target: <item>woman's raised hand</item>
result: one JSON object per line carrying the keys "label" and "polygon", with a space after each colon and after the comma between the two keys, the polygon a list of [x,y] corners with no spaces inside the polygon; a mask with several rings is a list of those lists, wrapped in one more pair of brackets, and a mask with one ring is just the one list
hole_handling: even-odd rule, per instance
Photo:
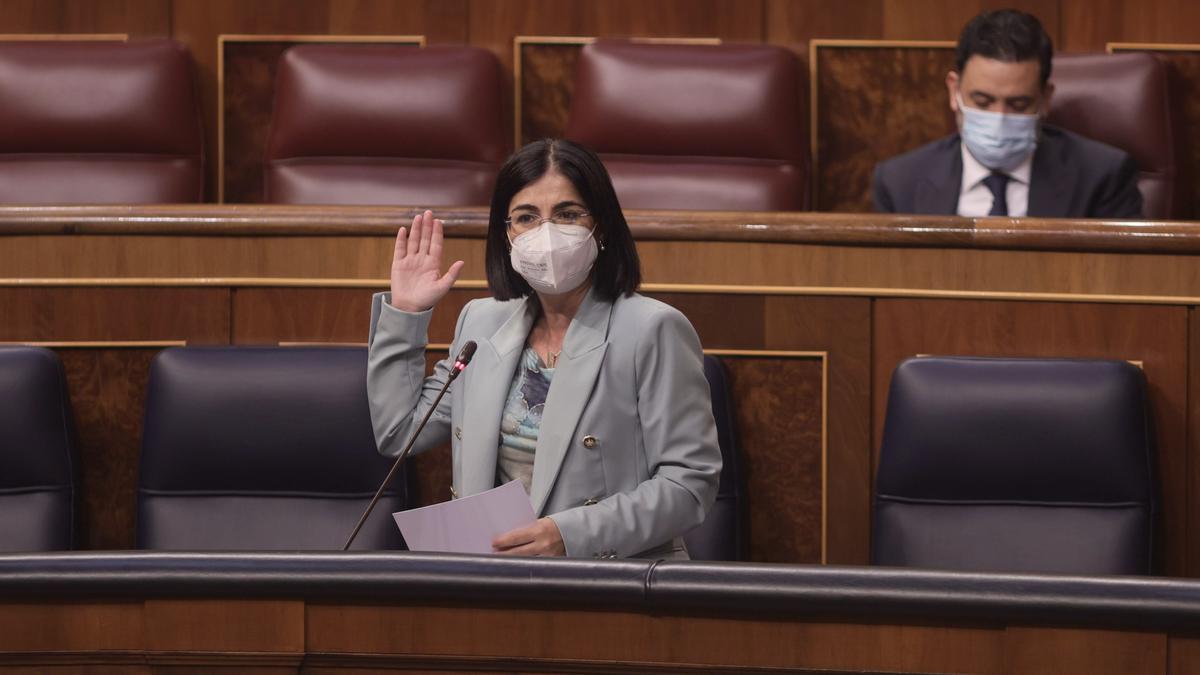
{"label": "woman's raised hand", "polygon": [[427,210],[414,218],[410,229],[400,228],[396,238],[390,278],[391,284],[391,305],[397,309],[409,312],[419,312],[432,308],[449,290],[458,277],[465,263],[461,260],[452,263],[444,275],[440,273],[443,242],[443,222],[435,219],[431,211]]}

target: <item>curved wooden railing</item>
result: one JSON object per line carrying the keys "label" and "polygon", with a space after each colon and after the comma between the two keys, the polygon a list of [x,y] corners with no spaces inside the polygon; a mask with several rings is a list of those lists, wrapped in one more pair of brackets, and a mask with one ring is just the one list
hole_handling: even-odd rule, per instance
{"label": "curved wooden railing", "polygon": [[[902,216],[894,215],[773,212],[716,212],[629,210],[626,215],[638,241],[732,241],[830,245],[977,248],[1023,250],[1200,254],[1200,223],[1177,221],[1111,221],[1023,218],[967,218],[948,216]],[[415,208],[393,207],[214,205],[158,205],[150,206],[0,206],[0,235],[123,234],[153,234],[247,236],[386,235],[419,211]],[[482,237],[487,228],[488,214],[485,207],[437,208],[450,237]]]}

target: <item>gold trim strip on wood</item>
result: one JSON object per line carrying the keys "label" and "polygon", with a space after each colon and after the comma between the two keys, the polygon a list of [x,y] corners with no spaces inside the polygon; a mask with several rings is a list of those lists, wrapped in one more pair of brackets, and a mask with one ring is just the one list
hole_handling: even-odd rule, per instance
{"label": "gold trim strip on wood", "polygon": [[868,287],[747,286],[688,284],[644,284],[641,290],[651,292],[674,292],[695,294],[710,293],[810,296],[901,298],[921,298],[1028,301],[1049,302],[1080,302],[1114,304],[1149,304],[1194,305],[1200,304],[1200,296],[1165,296],[1075,293],[981,291]]}
{"label": "gold trim strip on wood", "polygon": [[384,44],[397,43],[414,44],[424,48],[427,43],[426,36],[417,34],[403,35],[350,35],[328,34],[219,34],[217,43],[221,45],[226,42],[285,42],[308,43],[361,43]]}
{"label": "gold trim strip on wood", "polygon": [[[747,295],[957,299],[1118,304],[1200,305],[1200,296],[1141,295],[1002,291],[985,291],[839,286],[789,286],[660,283],[645,283],[639,290],[650,293],[719,294]],[[0,287],[181,287],[284,288],[357,288],[386,290],[390,282],[386,279],[327,279],[248,277],[173,278],[169,277],[113,278],[60,278],[0,278]],[[454,290],[487,290],[486,280],[460,280],[454,284]]]}
{"label": "gold trim strip on wood", "polygon": [[78,41],[104,41],[125,42],[129,41],[129,35],[124,33],[97,33],[67,34],[0,34],[0,41],[14,41],[57,42]]}
{"label": "gold trim strip on wood", "polygon": [[158,340],[136,341],[28,341],[0,342],[0,346],[23,346],[53,348],[161,348],[188,346],[186,340]]}
{"label": "gold trim strip on wood", "polygon": [[[368,343],[364,342],[310,341],[280,341],[276,344],[280,347],[288,347],[290,348],[299,347],[367,347]],[[449,351],[451,345],[448,343],[431,343],[426,345],[426,351]]]}
{"label": "gold trim strip on wood", "polygon": [[810,169],[811,211],[817,211],[820,207],[818,200],[819,193],[818,108],[819,95],[818,62],[818,50],[823,47],[838,48],[954,48],[956,43],[951,41],[917,40],[912,41],[894,40],[817,39],[809,40],[809,94],[810,100],[809,113],[810,135]]}
{"label": "gold trim strip on wood", "polygon": [[[965,357],[974,358],[992,358],[994,355],[984,354],[975,354],[971,355],[961,354],[945,354],[919,353],[914,355],[914,358],[934,358],[938,357],[951,358],[961,358]],[[1051,359],[1057,358],[1066,359],[1078,359],[1084,358],[1076,355],[1059,356],[1033,355],[1028,356],[1014,355],[995,355],[994,358],[1008,358]],[[1144,361],[1140,359],[1122,359],[1126,362],[1136,367],[1140,370],[1144,370]]]}
{"label": "gold trim strip on wood", "polygon": [[828,528],[828,485],[828,423],[829,415],[828,411],[829,391],[829,359],[827,354],[822,360],[822,407],[821,411],[822,419],[821,439],[822,457],[821,479],[822,493],[821,546],[821,564],[828,564],[827,550]]}
{"label": "gold trim strip on wood", "polygon": [[220,34],[217,38],[217,165],[217,203],[224,203],[225,121],[224,123],[225,44],[229,42],[249,43],[256,42],[335,43],[393,44],[413,44],[421,48],[426,46],[427,41],[425,35],[292,35],[286,34],[264,35],[242,34]]}
{"label": "gold trim strip on wood", "polygon": [[279,341],[276,346],[291,348],[318,347],[365,347],[369,345],[365,342],[318,341]]}
{"label": "gold trim strip on wood", "polygon": [[1105,49],[1107,53],[1115,53],[1119,51],[1143,51],[1184,52],[1193,51],[1200,52],[1200,43],[1193,44],[1185,43],[1149,43],[1127,42],[1110,42],[1106,44]]}
{"label": "gold trim strip on wood", "polygon": [[810,57],[815,47],[860,48],[955,48],[957,43],[951,40],[902,40],[880,39],[837,39],[820,38],[810,40]]}
{"label": "gold trim strip on wood", "polygon": [[828,351],[765,350],[753,349],[706,349],[702,352],[707,355],[722,357],[774,358],[828,358]]}

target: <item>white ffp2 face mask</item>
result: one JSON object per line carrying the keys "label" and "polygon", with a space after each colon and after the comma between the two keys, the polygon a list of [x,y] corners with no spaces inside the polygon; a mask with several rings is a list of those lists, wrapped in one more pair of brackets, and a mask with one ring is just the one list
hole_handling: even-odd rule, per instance
{"label": "white ffp2 face mask", "polygon": [[984,166],[995,171],[1011,171],[1036,150],[1040,118],[1038,114],[993,113],[965,106],[960,92],[958,98],[959,109],[962,113],[961,137],[971,155]]}
{"label": "white ffp2 face mask", "polygon": [[530,285],[535,291],[548,295],[563,294],[577,289],[589,275],[598,254],[598,248],[589,228],[578,225],[559,225],[544,221],[540,226],[522,234],[511,240],[510,262],[512,266]]}

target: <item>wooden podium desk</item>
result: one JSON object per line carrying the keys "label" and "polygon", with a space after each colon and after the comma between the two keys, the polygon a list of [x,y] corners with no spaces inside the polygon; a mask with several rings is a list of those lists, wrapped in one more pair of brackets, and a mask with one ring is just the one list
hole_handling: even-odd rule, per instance
{"label": "wooden podium desk", "polygon": [[919,673],[1140,675],[1193,673],[1200,669],[1200,582],[1181,580],[968,574],[874,568],[640,561],[599,561],[401,553],[121,553],[0,555],[0,671],[145,673],[149,672],[358,673],[368,672],[733,673]]}
{"label": "wooden podium desk", "polygon": [[[1149,382],[1157,439],[1163,511],[1162,570],[1174,576],[1200,576],[1200,537],[1194,524],[1200,509],[1200,386],[1200,225],[1193,223],[1121,222],[820,214],[630,211],[645,276],[644,292],[679,307],[696,326],[706,350],[720,357],[729,370],[749,503],[748,556],[758,562],[862,564],[867,561],[872,477],[891,371],[902,358],[924,354],[1098,357],[1130,360],[1142,366]],[[307,207],[198,205],[139,207],[0,207],[0,341],[50,345],[64,358],[80,439],[83,475],[83,548],[118,549],[131,547],[138,447],[147,370],[158,349],[181,344],[295,344],[364,343],[371,293],[385,289],[395,229],[416,211],[403,208]],[[447,224],[447,258],[467,261],[461,281],[433,315],[430,356],[442,356],[463,302],[484,295],[485,209],[440,210]],[[415,493],[418,504],[445,500],[449,461],[441,452],[417,458]]]}

